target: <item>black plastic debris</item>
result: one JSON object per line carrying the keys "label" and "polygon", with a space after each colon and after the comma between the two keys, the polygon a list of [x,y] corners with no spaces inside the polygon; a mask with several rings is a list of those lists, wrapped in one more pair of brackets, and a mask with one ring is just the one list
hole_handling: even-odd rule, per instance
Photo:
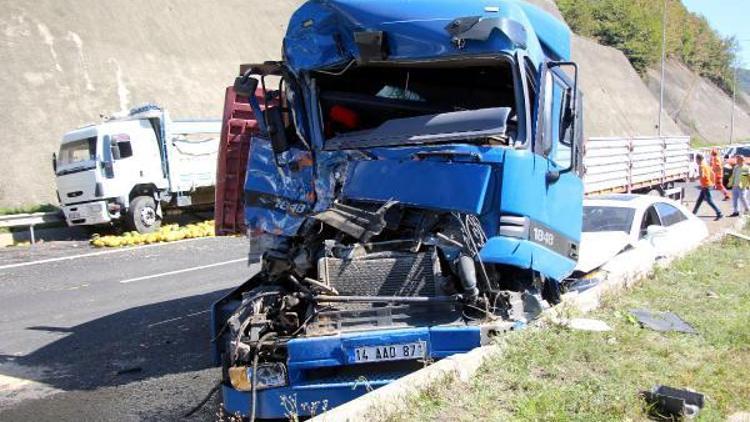
{"label": "black plastic debris", "polygon": [[670,312],[653,312],[648,310],[638,309],[630,310],[630,312],[640,323],[644,327],[661,332],[673,331],[691,334],[697,334],[697,331],[691,326],[675,314]]}
{"label": "black plastic debris", "polygon": [[704,394],[683,389],[681,389],[660,385],[652,388],[652,391],[645,391],[641,393],[649,407],[649,412],[650,416],[663,420],[677,420],[685,418],[690,419],[695,418],[704,405]]}

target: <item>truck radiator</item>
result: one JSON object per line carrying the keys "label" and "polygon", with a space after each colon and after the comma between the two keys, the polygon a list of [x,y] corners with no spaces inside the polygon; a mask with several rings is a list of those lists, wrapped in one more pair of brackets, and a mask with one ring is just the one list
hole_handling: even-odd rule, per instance
{"label": "truck radiator", "polygon": [[354,296],[436,296],[436,286],[435,279],[437,260],[432,251],[422,253],[390,252],[375,253],[353,259],[321,258],[318,264],[319,275],[321,280],[337,290],[341,295]]}

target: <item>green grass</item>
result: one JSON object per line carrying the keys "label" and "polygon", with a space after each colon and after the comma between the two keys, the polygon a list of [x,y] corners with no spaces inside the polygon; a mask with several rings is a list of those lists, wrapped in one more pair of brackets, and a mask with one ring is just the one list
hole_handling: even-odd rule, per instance
{"label": "green grass", "polygon": [[16,207],[0,207],[0,216],[7,215],[18,214],[56,211],[60,209],[58,207],[48,203],[45,204],[27,205]]}
{"label": "green grass", "polygon": [[[574,331],[563,327],[535,328],[513,334],[506,339],[507,351],[502,358],[487,362],[469,385],[447,381],[434,386],[411,400],[408,413],[398,415],[392,420],[583,420],[587,421],[642,420],[647,417],[639,392],[659,384],[692,389],[706,394],[706,405],[699,416],[699,420],[723,420],[734,412],[750,410],[750,243],[727,238],[723,243],[708,245],[640,283],[627,293],[605,298],[603,306],[588,316],[606,321],[614,330],[605,333]],[[627,311],[634,308],[674,312],[695,327],[699,334],[659,333],[640,327]]]}

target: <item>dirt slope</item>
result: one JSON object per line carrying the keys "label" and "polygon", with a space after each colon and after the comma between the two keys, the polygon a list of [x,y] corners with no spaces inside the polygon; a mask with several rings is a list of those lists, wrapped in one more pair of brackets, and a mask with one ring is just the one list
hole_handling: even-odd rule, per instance
{"label": "dirt slope", "polygon": [[[671,117],[675,119],[684,131],[707,142],[717,144],[727,143],[729,138],[730,115],[732,106],[731,97],[727,95],[707,79],[703,78],[692,72],[684,64],[671,59],[667,64],[665,75],[665,108]],[[737,105],[735,109],[735,140],[745,140],[750,139],[750,115],[745,108]],[[660,73],[658,69],[653,69],[648,72],[647,81],[649,87],[654,96],[658,98],[659,90]]]}
{"label": "dirt slope", "polygon": [[[3,59],[3,70],[0,74],[0,128],[0,143],[6,152],[0,155],[0,206],[56,202],[50,157],[63,133],[87,122],[96,121],[100,113],[109,113],[147,102],[155,102],[169,109],[174,117],[220,117],[224,87],[231,82],[239,63],[279,58],[281,41],[289,15],[302,0],[225,0],[218,2],[175,0],[148,1],[144,0],[40,0],[33,2],[0,0],[0,55]],[[623,55],[616,50],[576,37],[574,41],[574,56],[580,63],[581,85],[585,95],[587,136],[651,135],[655,133],[656,103]],[[560,17],[553,0],[531,0],[536,4]],[[667,121],[665,133],[681,134],[677,126]]]}
{"label": "dirt slope", "polygon": [[85,123],[97,120],[100,113],[109,113],[147,102],[155,102],[169,109],[174,117],[221,117],[224,87],[231,83],[240,63],[279,58],[281,42],[289,16],[301,0],[224,0],[220,2],[168,0],[130,0],[126,2],[111,0],[39,0],[32,2],[0,0],[0,55],[3,59],[3,70],[0,74],[0,128],[0,141],[5,153],[0,155],[0,207],[26,203],[55,202],[54,185],[50,157],[63,133]]}

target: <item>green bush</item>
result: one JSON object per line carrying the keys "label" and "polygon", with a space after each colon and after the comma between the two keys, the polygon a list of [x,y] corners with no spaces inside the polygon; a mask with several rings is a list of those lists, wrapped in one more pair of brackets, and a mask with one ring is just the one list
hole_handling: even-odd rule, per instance
{"label": "green bush", "polygon": [[[662,42],[662,0],[557,0],[558,5],[567,22],[576,33],[595,39],[601,43],[621,50],[640,73],[659,62]],[[725,39],[712,29],[706,19],[688,11],[680,0],[669,0],[667,4],[668,11],[667,34],[667,54],[682,61],[692,70],[714,82],[727,92],[731,92],[733,85],[733,77],[732,64],[734,63],[737,44],[734,38]]]}

